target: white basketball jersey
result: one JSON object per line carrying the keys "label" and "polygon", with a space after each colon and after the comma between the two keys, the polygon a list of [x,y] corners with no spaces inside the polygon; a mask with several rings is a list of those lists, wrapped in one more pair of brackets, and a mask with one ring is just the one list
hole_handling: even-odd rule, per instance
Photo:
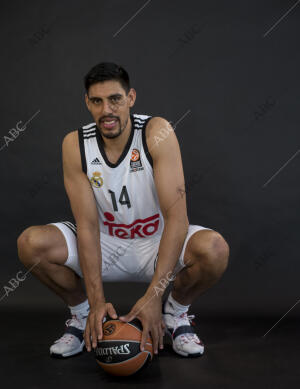
{"label": "white basketball jersey", "polygon": [[95,123],[84,126],[78,130],[82,167],[90,182],[94,193],[98,211],[100,232],[122,239],[143,239],[161,236],[163,229],[163,218],[160,208],[153,176],[152,159],[147,147],[145,133],[145,127],[151,116],[135,114],[130,114],[132,128],[128,140],[120,157],[116,163],[111,163],[107,158],[102,137]]}

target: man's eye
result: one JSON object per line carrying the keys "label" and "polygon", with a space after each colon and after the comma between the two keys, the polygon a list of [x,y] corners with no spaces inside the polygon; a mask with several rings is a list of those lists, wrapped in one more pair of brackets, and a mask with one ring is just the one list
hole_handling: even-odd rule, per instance
{"label": "man's eye", "polygon": [[111,100],[113,102],[117,102],[121,100],[121,96],[114,96],[116,97],[112,97]]}

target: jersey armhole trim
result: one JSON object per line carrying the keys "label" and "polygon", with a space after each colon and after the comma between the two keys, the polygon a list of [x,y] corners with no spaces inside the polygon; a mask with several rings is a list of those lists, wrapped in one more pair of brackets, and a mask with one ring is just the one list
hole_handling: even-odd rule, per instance
{"label": "jersey armhole trim", "polygon": [[143,125],[142,130],[142,142],[145,154],[152,168],[153,168],[153,160],[151,155],[148,149],[147,143],[146,140],[146,126],[148,122],[153,118],[151,117],[148,117]]}
{"label": "jersey armhole trim", "polygon": [[81,128],[77,130],[78,132],[79,145],[80,149],[81,161],[82,169],[85,174],[87,174],[87,169],[86,158],[84,145],[84,141],[82,129]]}

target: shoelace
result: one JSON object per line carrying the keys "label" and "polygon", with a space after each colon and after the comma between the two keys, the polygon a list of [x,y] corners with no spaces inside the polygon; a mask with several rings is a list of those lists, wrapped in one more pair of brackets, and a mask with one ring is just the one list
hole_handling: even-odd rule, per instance
{"label": "shoelace", "polygon": [[[189,315],[188,316],[186,312],[184,313],[183,313],[179,316],[178,317],[174,316],[175,325],[173,330],[173,334],[178,327],[184,325],[190,325],[195,326],[195,324],[193,320],[195,317],[195,315]],[[202,344],[200,340],[196,334],[182,334],[181,336],[180,334],[180,339],[185,343],[193,342],[198,344]]]}
{"label": "shoelace", "polygon": [[[73,325],[74,327],[79,328],[77,327],[82,327],[82,323],[81,322],[77,317],[76,315],[72,315],[72,318],[67,320],[65,323],[65,326],[68,327]],[[57,339],[54,343],[63,342],[68,344],[69,343],[76,338],[71,334],[66,333],[68,334],[64,334],[61,338]]]}
{"label": "shoelace", "polygon": [[74,325],[72,326],[79,328],[77,327],[82,327],[82,322],[78,319],[76,315],[72,315],[72,318],[67,320],[65,323],[66,327],[70,326]]}

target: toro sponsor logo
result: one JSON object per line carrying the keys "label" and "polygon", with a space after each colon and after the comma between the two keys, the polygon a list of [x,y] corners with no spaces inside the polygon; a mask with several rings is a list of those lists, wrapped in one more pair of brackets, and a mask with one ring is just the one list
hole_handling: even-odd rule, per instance
{"label": "toro sponsor logo", "polygon": [[108,221],[104,221],[103,224],[108,227],[108,231],[109,235],[118,237],[119,238],[124,239],[145,238],[155,234],[158,229],[159,225],[160,217],[158,213],[154,215],[144,219],[136,219],[133,223],[129,224],[121,224],[113,223],[115,219],[113,215],[109,212],[105,212],[104,215]]}

